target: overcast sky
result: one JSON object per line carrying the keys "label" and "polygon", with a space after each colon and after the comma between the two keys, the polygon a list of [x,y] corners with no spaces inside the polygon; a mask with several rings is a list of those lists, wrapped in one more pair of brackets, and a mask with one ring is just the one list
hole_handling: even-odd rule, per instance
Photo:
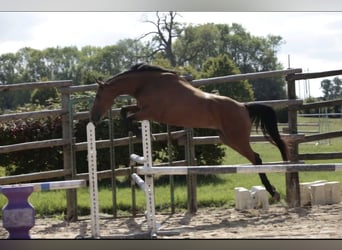
{"label": "overcast sky", "polygon": [[[264,36],[269,34],[281,36],[285,42],[278,53],[278,59],[287,69],[288,65],[288,55],[290,55],[290,68],[302,68],[304,72],[313,72],[342,69],[341,59],[342,53],[342,12],[179,12],[178,21],[189,24],[198,24],[211,22],[230,24],[234,22],[240,24],[253,35]],[[153,25],[142,22],[146,17],[153,21],[155,12],[31,12],[0,12],[0,54],[11,52],[15,52],[24,47],[29,47],[37,49],[60,46],[76,46],[80,48],[85,45],[100,46],[115,44],[118,40],[126,38],[136,38],[153,29]],[[321,96],[320,83],[321,79],[309,81],[311,96]],[[297,86],[297,93],[309,95],[304,90],[304,81]]]}

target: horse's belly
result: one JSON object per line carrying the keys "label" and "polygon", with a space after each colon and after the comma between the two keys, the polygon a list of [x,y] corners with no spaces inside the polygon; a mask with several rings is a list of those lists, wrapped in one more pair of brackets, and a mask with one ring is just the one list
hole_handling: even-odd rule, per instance
{"label": "horse's belly", "polygon": [[217,121],[214,120],[212,114],[207,113],[200,110],[196,111],[197,110],[187,110],[186,108],[182,108],[182,109],[171,110],[167,111],[167,110],[161,114],[159,118],[156,119],[157,121],[162,123],[171,125],[176,126],[192,128],[208,128],[217,129]]}

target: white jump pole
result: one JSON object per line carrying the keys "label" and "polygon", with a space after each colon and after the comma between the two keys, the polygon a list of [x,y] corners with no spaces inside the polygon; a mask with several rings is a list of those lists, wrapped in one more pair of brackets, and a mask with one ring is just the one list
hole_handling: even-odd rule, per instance
{"label": "white jump pole", "polygon": [[88,159],[89,181],[90,200],[91,218],[91,230],[93,238],[100,238],[99,215],[98,192],[97,173],[97,159],[96,148],[95,131],[95,127],[93,123],[89,122],[87,126],[87,133],[88,155]]}

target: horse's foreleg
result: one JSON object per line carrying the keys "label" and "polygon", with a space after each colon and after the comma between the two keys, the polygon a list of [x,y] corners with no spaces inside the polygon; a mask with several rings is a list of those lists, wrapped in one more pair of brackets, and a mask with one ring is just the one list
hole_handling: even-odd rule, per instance
{"label": "horse's foreleg", "polygon": [[120,114],[122,118],[122,122],[123,126],[127,128],[127,130],[133,132],[137,137],[141,137],[141,129],[136,125],[134,126],[133,122],[135,113],[139,111],[140,110],[138,106],[136,105],[132,105],[130,106],[126,106],[121,108]]}

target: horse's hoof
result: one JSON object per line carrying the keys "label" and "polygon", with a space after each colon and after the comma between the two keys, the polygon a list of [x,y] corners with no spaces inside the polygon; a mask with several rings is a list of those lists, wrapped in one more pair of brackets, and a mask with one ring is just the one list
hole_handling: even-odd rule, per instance
{"label": "horse's hoof", "polygon": [[132,131],[135,136],[140,139],[142,138],[142,130],[139,128],[134,128],[136,129],[132,129],[134,130]]}
{"label": "horse's hoof", "polygon": [[279,202],[281,197],[280,196],[280,192],[279,194],[276,190],[274,194],[272,197],[273,200]]}

